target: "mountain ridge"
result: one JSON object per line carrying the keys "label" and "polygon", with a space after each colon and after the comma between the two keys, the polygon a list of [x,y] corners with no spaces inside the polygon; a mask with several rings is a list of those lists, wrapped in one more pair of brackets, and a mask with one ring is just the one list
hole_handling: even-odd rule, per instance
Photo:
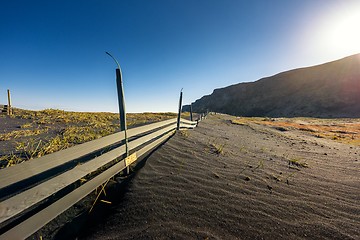
{"label": "mountain ridge", "polygon": [[[212,94],[203,96],[192,104],[193,112],[200,112],[211,111],[241,116],[295,117],[360,117],[360,54],[356,54],[341,59],[309,67],[303,67],[282,72],[269,77],[265,77],[253,82],[245,82],[231,85],[223,88],[215,89]],[[183,107],[183,111],[188,111],[191,107],[187,105]]]}

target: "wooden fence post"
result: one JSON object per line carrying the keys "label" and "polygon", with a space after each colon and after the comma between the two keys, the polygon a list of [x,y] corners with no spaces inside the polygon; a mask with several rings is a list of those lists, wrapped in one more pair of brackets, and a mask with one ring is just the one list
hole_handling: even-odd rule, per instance
{"label": "wooden fence post", "polygon": [[[126,157],[130,156],[129,155],[128,145],[127,128],[126,116],[125,103],[124,91],[123,87],[122,74],[120,66],[117,60],[108,52],[106,52],[116,63],[117,64],[116,73],[116,79],[118,98],[119,109],[120,121],[120,131],[124,131],[125,139],[124,138],[126,150]],[[126,173],[129,174],[129,167],[126,168]]]}
{"label": "wooden fence post", "polygon": [[8,99],[7,114],[7,115],[11,115],[12,113],[11,105],[11,101],[10,90],[8,89],[7,91]]}
{"label": "wooden fence post", "polygon": [[190,105],[190,120],[193,121],[193,117],[192,108],[192,102]]}
{"label": "wooden fence post", "polygon": [[118,101],[119,106],[120,122],[120,130],[123,131],[127,130],[126,116],[125,107],[124,91],[123,90],[122,76],[121,72],[119,68],[117,68],[116,71],[116,81],[117,85]]}
{"label": "wooden fence post", "polygon": [[180,130],[180,120],[181,116],[182,100],[182,93],[183,95],[182,90],[181,88],[179,103],[178,115],[177,122],[177,130]]}

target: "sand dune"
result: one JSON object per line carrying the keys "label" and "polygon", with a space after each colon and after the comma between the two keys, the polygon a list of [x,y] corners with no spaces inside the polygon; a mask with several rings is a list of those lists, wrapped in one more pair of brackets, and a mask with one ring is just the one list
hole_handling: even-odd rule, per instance
{"label": "sand dune", "polygon": [[273,128],[254,124],[241,126],[231,124],[228,116],[214,115],[202,122],[195,130],[178,133],[151,155],[144,166],[132,180],[120,204],[112,207],[113,214],[82,234],[82,238],[91,239],[360,239],[360,204],[359,147],[337,143],[330,140],[314,138],[301,132],[291,131],[282,132]]}

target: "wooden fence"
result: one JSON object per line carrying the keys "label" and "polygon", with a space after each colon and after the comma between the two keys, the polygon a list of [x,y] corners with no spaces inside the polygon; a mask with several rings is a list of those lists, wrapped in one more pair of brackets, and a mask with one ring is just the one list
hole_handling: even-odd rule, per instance
{"label": "wooden fence", "polygon": [[[175,133],[177,126],[177,118],[155,123],[127,130],[129,156],[126,158],[126,150],[124,142],[125,133],[123,131],[95,140],[88,142],[7,168],[0,170],[0,239],[24,239],[30,236],[46,224],[123,170],[135,162],[140,160]],[[197,122],[180,119],[180,129],[186,128],[191,129],[196,126]]]}

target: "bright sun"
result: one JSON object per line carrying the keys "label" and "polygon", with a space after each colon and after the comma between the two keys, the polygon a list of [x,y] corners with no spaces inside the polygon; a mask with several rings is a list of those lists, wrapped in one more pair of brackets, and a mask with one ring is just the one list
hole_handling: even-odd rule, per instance
{"label": "bright sun", "polygon": [[336,21],[333,26],[329,26],[328,32],[326,38],[330,47],[338,48],[339,51],[355,51],[360,52],[360,11],[357,11],[347,16],[343,16]]}
{"label": "bright sun", "polygon": [[323,51],[328,51],[336,55],[349,55],[353,54],[360,53],[360,5],[358,1],[356,4],[349,4],[345,6],[340,7],[332,12],[328,15],[323,17],[321,25],[317,30],[317,45],[323,49]]}

